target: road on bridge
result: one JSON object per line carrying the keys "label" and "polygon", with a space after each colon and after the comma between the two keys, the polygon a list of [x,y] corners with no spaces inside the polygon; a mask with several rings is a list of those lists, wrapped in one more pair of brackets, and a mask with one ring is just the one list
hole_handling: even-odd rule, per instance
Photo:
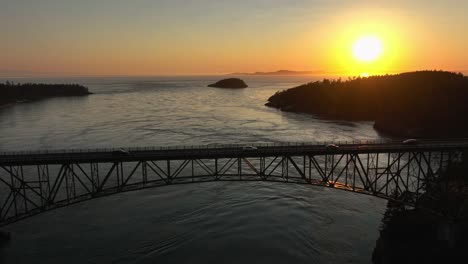
{"label": "road on bridge", "polygon": [[364,141],[363,143],[336,144],[315,144],[301,143],[269,145],[270,144],[259,144],[252,148],[244,149],[242,145],[227,145],[179,147],[129,148],[125,149],[128,153],[115,149],[73,150],[51,151],[23,152],[13,152],[0,154],[0,165],[4,166],[13,165],[56,164],[60,164],[68,162],[75,163],[126,161],[157,160],[202,159],[244,157],[262,157],[280,155],[313,155],[336,154],[363,153],[387,153],[421,151],[434,151],[461,150],[468,149],[468,140],[463,139],[438,141],[432,140],[419,141],[412,144],[405,144],[393,141],[382,143]]}

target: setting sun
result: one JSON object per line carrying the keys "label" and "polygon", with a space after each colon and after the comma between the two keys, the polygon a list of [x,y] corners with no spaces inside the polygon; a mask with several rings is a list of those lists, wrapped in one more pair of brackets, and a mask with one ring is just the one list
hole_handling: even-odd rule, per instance
{"label": "setting sun", "polygon": [[381,42],[378,38],[369,36],[367,37],[363,37],[359,39],[354,43],[352,51],[353,51],[353,55],[357,60],[365,62],[368,62],[376,60],[381,54],[382,52],[382,47]]}

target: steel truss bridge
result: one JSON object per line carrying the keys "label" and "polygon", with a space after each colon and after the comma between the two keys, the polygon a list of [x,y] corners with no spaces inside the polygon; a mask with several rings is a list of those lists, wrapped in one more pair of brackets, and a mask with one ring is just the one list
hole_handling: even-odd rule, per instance
{"label": "steel truss bridge", "polygon": [[128,153],[109,149],[0,153],[0,227],[42,212],[95,198],[122,192],[167,185],[219,181],[261,181],[306,184],[335,188],[375,196],[389,200],[400,201],[411,206],[416,206],[428,183],[439,176],[452,163],[461,159],[463,154],[468,148],[468,141],[462,140],[452,141],[421,141],[416,144],[402,144],[398,142],[358,142],[341,144],[337,147],[319,143],[271,144],[259,144],[254,148],[246,149],[239,145],[221,145],[193,147],[149,148],[127,148]]}

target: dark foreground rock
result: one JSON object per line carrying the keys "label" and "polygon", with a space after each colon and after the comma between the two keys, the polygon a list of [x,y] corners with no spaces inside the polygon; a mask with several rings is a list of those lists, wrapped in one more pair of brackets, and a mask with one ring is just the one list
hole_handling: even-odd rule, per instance
{"label": "dark foreground rock", "polygon": [[8,232],[6,232],[0,231],[0,246],[4,245],[5,244],[10,241],[11,238],[11,234]]}
{"label": "dark foreground rock", "polygon": [[374,128],[380,132],[391,136],[402,137],[468,137],[468,83],[468,77],[455,73],[440,71],[421,71],[394,75],[376,76],[364,78],[355,78],[344,81],[340,80],[326,80],[309,83],[277,93],[269,98],[267,106],[278,108],[284,111],[310,113],[323,118],[354,121],[359,120],[375,121]]}
{"label": "dark foreground rock", "polygon": [[208,85],[208,87],[225,88],[229,88],[233,89],[240,88],[246,88],[248,87],[246,83],[242,80],[237,78],[230,78],[228,79],[224,79],[217,82],[213,84]]}
{"label": "dark foreground rock", "polygon": [[464,152],[462,161],[451,165],[440,177],[426,182],[425,192],[418,203],[418,209],[408,209],[400,204],[393,202],[389,202],[384,217],[380,235],[372,255],[373,264],[414,263],[465,263],[460,259],[465,259],[465,252],[468,247],[468,169],[468,154]]}
{"label": "dark foreground rock", "polygon": [[464,258],[465,251],[468,246],[467,234],[468,226],[465,221],[460,221],[453,223],[442,217],[420,211],[404,211],[392,216],[376,243],[372,256],[372,260],[374,264],[426,263],[458,263],[457,259]]}
{"label": "dark foreground rock", "polygon": [[0,83],[0,106],[3,105],[10,104],[18,102],[30,101],[53,97],[74,96],[85,96],[91,94],[87,88],[83,86],[76,84],[39,84],[33,83],[19,84],[15,84],[8,82],[4,84]]}

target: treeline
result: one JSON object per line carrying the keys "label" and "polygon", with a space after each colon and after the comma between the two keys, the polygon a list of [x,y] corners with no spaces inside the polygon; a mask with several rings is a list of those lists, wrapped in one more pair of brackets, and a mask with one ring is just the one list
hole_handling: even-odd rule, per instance
{"label": "treeline", "polygon": [[375,128],[385,133],[397,136],[430,137],[452,137],[468,135],[468,85],[468,78],[462,74],[443,71],[420,71],[391,75],[351,78],[347,80],[325,80],[310,83],[277,93],[269,98],[266,105],[278,108],[284,111],[311,113],[325,118],[345,120],[370,120],[375,121]]}
{"label": "treeline", "polygon": [[36,100],[44,98],[52,97],[67,96],[80,96],[87,95],[91,94],[86,87],[76,84],[49,84],[33,83],[15,84],[11,82],[7,81],[6,83],[0,83],[0,105],[18,102],[19,101],[25,101]]}

